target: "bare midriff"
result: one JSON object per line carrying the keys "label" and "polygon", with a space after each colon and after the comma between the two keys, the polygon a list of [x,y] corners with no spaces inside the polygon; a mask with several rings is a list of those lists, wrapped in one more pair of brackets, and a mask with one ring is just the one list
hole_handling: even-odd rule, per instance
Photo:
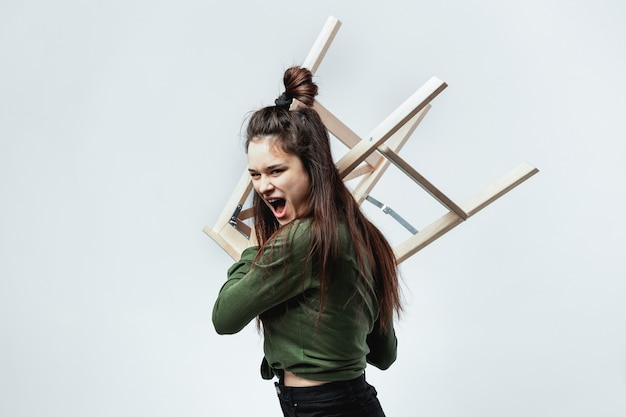
{"label": "bare midriff", "polygon": [[318,381],[306,379],[298,376],[288,371],[284,371],[284,385],[291,387],[309,387],[322,385],[328,383],[325,381]]}

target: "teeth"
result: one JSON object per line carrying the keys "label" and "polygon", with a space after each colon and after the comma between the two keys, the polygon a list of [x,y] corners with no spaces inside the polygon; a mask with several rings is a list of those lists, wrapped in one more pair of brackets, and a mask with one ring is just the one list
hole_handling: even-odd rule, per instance
{"label": "teeth", "polygon": [[268,199],[267,201],[270,205],[276,209],[277,209],[281,202],[284,202],[284,199],[280,198],[276,198],[272,199]]}

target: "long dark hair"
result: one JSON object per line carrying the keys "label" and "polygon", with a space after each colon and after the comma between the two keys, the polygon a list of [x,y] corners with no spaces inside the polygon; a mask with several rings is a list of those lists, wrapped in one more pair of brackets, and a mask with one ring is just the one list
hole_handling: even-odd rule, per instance
{"label": "long dark hair", "polygon": [[[392,248],[379,229],[365,217],[340,176],[332,157],[328,132],[317,112],[312,107],[319,88],[312,80],[312,74],[307,68],[291,67],[285,71],[283,79],[285,91],[276,101],[277,105],[263,108],[252,114],[247,124],[246,149],[251,141],[267,138],[271,138],[284,152],[298,156],[309,176],[311,188],[306,209],[299,217],[312,218],[313,242],[310,254],[317,257],[320,268],[320,301],[319,320],[323,312],[333,265],[339,256],[339,223],[345,223],[352,239],[360,266],[371,265],[376,283],[381,331],[385,331],[392,323],[394,312],[398,313],[401,309],[401,302],[397,266]],[[262,251],[278,230],[280,226],[273,214],[258,194],[254,193],[255,234]],[[288,105],[294,100],[291,111]]]}

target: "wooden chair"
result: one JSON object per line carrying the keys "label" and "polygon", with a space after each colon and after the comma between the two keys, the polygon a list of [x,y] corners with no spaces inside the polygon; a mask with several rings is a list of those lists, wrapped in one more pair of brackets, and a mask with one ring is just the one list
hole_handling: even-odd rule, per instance
{"label": "wooden chair", "polygon": [[[368,195],[390,165],[394,165],[447,209],[446,213],[418,232],[412,229],[412,236],[393,248],[399,264],[535,174],[539,170],[525,162],[488,187],[461,204],[456,204],[399,155],[400,150],[426,115],[434,98],[448,86],[434,76],[421,87],[385,119],[365,138],[361,138],[317,101],[312,106],[318,112],[329,132],[350,149],[335,163],[344,181],[361,178],[352,191],[354,198],[359,204],[368,199],[402,222],[400,216]],[[242,251],[252,244],[250,237],[253,233],[251,225],[252,209],[244,207],[253,191],[250,175],[246,170],[240,179],[214,227],[205,226],[203,230],[235,260],[239,259]],[[342,23],[335,18],[329,17],[302,65],[315,74]],[[294,101],[292,109],[302,104]],[[405,226],[411,230],[410,226],[404,222]]]}

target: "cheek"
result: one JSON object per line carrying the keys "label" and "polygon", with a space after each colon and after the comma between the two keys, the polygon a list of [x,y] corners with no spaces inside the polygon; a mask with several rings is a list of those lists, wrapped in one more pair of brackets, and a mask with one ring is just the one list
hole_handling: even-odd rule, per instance
{"label": "cheek", "polygon": [[305,183],[301,183],[300,186],[299,192],[299,196],[301,200],[307,200],[311,193],[311,186],[310,184],[307,180]]}

